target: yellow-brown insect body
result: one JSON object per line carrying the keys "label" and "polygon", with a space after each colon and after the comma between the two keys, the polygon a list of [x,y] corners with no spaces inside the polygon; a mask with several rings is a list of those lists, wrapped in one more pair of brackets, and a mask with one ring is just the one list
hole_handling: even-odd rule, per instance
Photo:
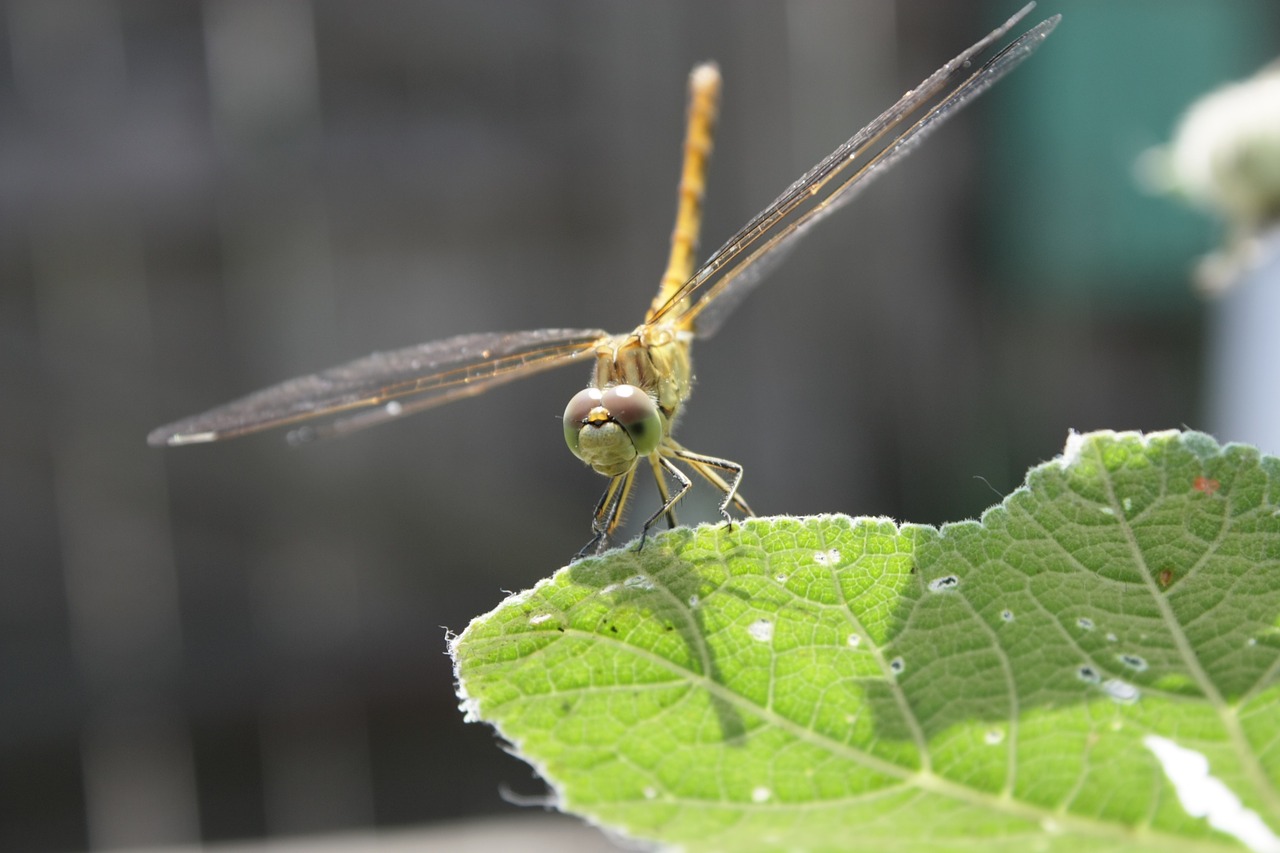
{"label": "yellow-brown insect body", "polygon": [[[679,458],[727,494],[720,511],[731,501],[749,515],[751,509],[735,494],[742,466],[687,451],[671,435],[681,407],[691,392],[692,375],[689,351],[694,332],[689,299],[679,293],[692,276],[700,228],[707,161],[711,151],[721,83],[717,66],[706,62],[691,73],[688,118],[675,226],[672,232],[670,257],[657,294],[642,325],[629,334],[611,338],[596,347],[596,363],[591,387],[572,398],[564,417],[565,437],[572,452],[612,482],[596,508],[593,524],[594,538],[584,551],[604,543],[620,522],[640,459],[648,459],[664,504],[644,525],[645,532],[662,515],[675,527],[674,504],[690,488],[690,481],[671,461]],[[664,472],[679,485],[673,497],[664,480]],[[716,469],[732,473],[732,483],[726,483]]]}
{"label": "yellow-brown insect body", "polygon": [[300,441],[341,434],[484,392],[498,385],[595,355],[592,381],[568,402],[562,420],[564,439],[572,452],[611,481],[593,513],[591,540],[578,556],[603,549],[620,524],[642,459],[649,463],[662,504],[643,524],[641,538],[660,517],[675,527],[674,507],[693,486],[687,471],[706,479],[724,495],[719,511],[728,522],[730,504],[747,516],[752,512],[739,493],[744,468],[739,463],[683,448],[671,433],[692,385],[689,349],[693,336],[708,337],[800,236],[852,198],[859,187],[897,161],[949,117],[1025,59],[1058,24],[1058,16],[1047,19],[1020,36],[975,71],[970,68],[979,55],[997,43],[1031,9],[1033,3],[932,74],[802,176],[730,238],[695,271],[706,174],[720,94],[720,74],[713,63],[700,65],[690,74],[688,116],[676,217],[667,269],[642,324],[629,334],[611,335],[599,329],[540,329],[523,332],[466,335],[371,355],[316,374],[295,378],[153,431],[147,441],[156,446],[221,440],[272,426],[334,415],[333,423],[298,429],[290,437]]}

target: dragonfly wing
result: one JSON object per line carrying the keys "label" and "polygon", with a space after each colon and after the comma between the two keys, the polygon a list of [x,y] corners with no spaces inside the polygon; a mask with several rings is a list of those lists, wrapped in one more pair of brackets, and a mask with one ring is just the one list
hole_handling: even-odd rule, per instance
{"label": "dragonfly wing", "polygon": [[376,407],[385,412],[398,410],[387,404],[403,399],[400,409],[412,407],[414,411],[481,393],[497,385],[570,363],[594,350],[595,344],[609,335],[601,330],[544,329],[535,331],[464,335],[387,352],[378,352],[322,372],[286,381],[203,413],[159,428],[148,436],[149,445],[175,445],[220,440],[294,422]]}
{"label": "dragonfly wing", "polygon": [[689,299],[697,299],[678,319],[682,324],[694,326],[699,337],[710,337],[748,292],[756,286],[807,230],[852,199],[871,179],[894,164],[944,122],[1024,60],[1040,45],[1060,20],[1059,15],[1039,23],[1003,49],[977,71],[961,79],[975,57],[993,45],[1032,7],[1028,5],[1010,20],[938,70],[810,170],[714,253],[685,286],[675,293],[658,317]]}

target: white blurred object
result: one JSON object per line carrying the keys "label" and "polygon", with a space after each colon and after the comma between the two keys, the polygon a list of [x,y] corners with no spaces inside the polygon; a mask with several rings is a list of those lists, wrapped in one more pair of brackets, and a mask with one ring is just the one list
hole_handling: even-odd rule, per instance
{"label": "white blurred object", "polygon": [[1162,154],[1164,174],[1158,183],[1221,217],[1228,228],[1224,248],[1204,258],[1197,272],[1197,284],[1208,293],[1219,293],[1263,260],[1258,235],[1280,220],[1280,62],[1273,62],[1249,79],[1221,87],[1192,104],[1179,123],[1172,142]]}
{"label": "white blurred object", "polygon": [[1230,221],[1253,227],[1275,218],[1280,200],[1280,64],[1272,62],[1251,79],[1226,85],[1194,103],[1181,120],[1172,145],[1172,167],[1182,189],[1196,202],[1217,211]]}

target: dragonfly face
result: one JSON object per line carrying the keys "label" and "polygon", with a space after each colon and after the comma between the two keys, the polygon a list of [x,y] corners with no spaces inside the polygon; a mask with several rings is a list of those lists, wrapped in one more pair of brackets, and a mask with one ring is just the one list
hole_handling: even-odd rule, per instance
{"label": "dragonfly face", "polygon": [[575,395],[566,408],[563,418],[566,440],[571,451],[600,474],[611,477],[625,473],[636,465],[639,459],[656,451],[666,431],[665,421],[652,398],[642,389],[633,385],[615,385],[605,389],[587,388]]}
{"label": "dragonfly face", "polygon": [[220,440],[272,427],[331,416],[330,424],[296,430],[290,436],[299,440],[338,435],[476,394],[544,370],[596,357],[590,386],[573,397],[563,413],[564,437],[572,452],[611,481],[593,514],[593,537],[581,553],[602,549],[618,526],[642,460],[649,462],[662,502],[643,525],[645,534],[660,517],[675,525],[674,506],[693,485],[681,466],[701,475],[724,494],[719,509],[727,520],[730,504],[747,515],[752,512],[738,492],[744,468],[735,462],[687,450],[671,434],[691,387],[691,339],[712,336],[728,314],[809,228],[850,200],[861,187],[907,153],[911,147],[1033,52],[1057,24],[1057,16],[1037,24],[972,72],[973,60],[997,43],[1035,4],[1030,4],[997,29],[939,69],[801,177],[694,270],[707,165],[720,92],[720,74],[713,64],[698,66],[691,75],[689,109],[677,213],[668,266],[643,323],[629,334],[611,335],[599,329],[546,329],[526,332],[467,335],[373,355],[312,375],[294,379],[153,431],[147,439],[152,445],[175,445]]}

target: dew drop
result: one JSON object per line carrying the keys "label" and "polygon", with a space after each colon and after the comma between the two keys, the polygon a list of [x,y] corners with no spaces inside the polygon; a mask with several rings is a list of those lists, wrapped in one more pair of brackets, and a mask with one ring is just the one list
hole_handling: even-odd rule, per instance
{"label": "dew drop", "polygon": [[1106,635],[1106,639],[1110,642],[1117,642],[1118,638],[1116,634],[1112,632],[1108,632]]}
{"label": "dew drop", "polygon": [[1125,666],[1131,669],[1139,672],[1144,671],[1148,668],[1148,664],[1145,659],[1137,655],[1129,654],[1120,654],[1115,657],[1119,661]]}
{"label": "dew drop", "polygon": [[1001,729],[988,729],[984,736],[984,742],[988,745],[997,745],[1003,742],[1005,735]]}
{"label": "dew drop", "polygon": [[847,636],[847,645],[852,648],[856,648],[860,646],[861,640],[861,636],[855,633]]}
{"label": "dew drop", "polygon": [[1088,631],[1093,630],[1095,626],[1093,620],[1087,617],[1081,617],[1077,618],[1077,625],[1082,629]]}
{"label": "dew drop", "polygon": [[747,629],[748,633],[751,638],[760,642],[770,642],[774,634],[774,623],[767,619],[758,619],[749,625]]}
{"label": "dew drop", "polygon": [[905,662],[903,658],[899,656],[892,659],[889,664],[891,671],[895,674],[901,674],[905,669]]}
{"label": "dew drop", "polygon": [[652,786],[646,786],[643,790],[643,794],[646,799],[655,799],[658,793],[656,789]]}
{"label": "dew drop", "polygon": [[398,416],[402,413],[403,409],[402,404],[398,401],[389,401],[384,407],[384,410],[386,414],[393,417]]}
{"label": "dew drop", "polygon": [[1015,617],[1012,611],[1008,609],[1004,609],[1001,614],[1001,618],[1006,622],[1010,622],[1014,621]]}
{"label": "dew drop", "polygon": [[831,549],[826,551],[815,552],[813,556],[815,563],[822,565],[831,565],[837,563],[840,559],[841,555],[839,550],[835,549]]}
{"label": "dew drop", "polygon": [[930,591],[937,592],[943,591],[955,588],[959,583],[959,578],[953,575],[949,575],[933,580],[928,584]]}
{"label": "dew drop", "polygon": [[627,588],[634,589],[650,590],[654,589],[654,584],[652,580],[646,576],[642,575],[636,575],[625,579],[624,584]]}
{"label": "dew drop", "polygon": [[1112,700],[1119,704],[1127,705],[1136,703],[1140,697],[1140,690],[1131,683],[1118,679],[1110,679],[1102,684],[1102,688]]}
{"label": "dew drop", "polygon": [[789,577],[787,574],[780,574],[775,575],[775,581],[781,584],[785,584]]}
{"label": "dew drop", "polygon": [[762,786],[758,786],[753,789],[751,796],[754,803],[763,803],[772,798],[772,792],[768,787]]}
{"label": "dew drop", "polygon": [[1092,684],[1097,684],[1101,680],[1100,675],[1092,666],[1086,665],[1082,665],[1077,670],[1077,677],[1082,681]]}
{"label": "dew drop", "polygon": [[688,603],[690,608],[695,609],[699,606],[700,602],[700,598],[697,594],[693,594],[688,598]]}

